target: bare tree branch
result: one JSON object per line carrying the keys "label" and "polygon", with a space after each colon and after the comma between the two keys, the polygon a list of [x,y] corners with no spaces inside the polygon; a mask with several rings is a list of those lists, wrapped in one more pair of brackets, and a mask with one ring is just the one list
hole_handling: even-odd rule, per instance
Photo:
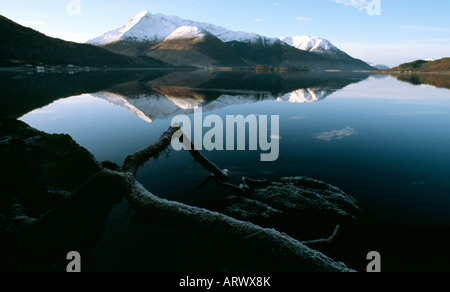
{"label": "bare tree branch", "polygon": [[216,165],[209,160],[196,149],[195,145],[191,142],[187,136],[182,133],[181,129],[178,130],[181,132],[178,132],[180,137],[173,137],[175,138],[179,138],[180,140],[188,150],[193,158],[218,179],[218,180],[223,181],[227,181],[229,178],[229,171],[227,170],[222,170]]}
{"label": "bare tree branch", "polygon": [[324,244],[329,244],[333,242],[333,241],[336,237],[340,228],[340,225],[337,225],[332,235],[327,239],[321,239],[308,241],[304,241],[301,243],[310,247],[315,245]]}
{"label": "bare tree branch", "polygon": [[124,172],[129,172],[136,176],[138,169],[143,166],[146,162],[152,158],[157,159],[162,152],[169,147],[172,141],[173,135],[181,128],[177,127],[170,127],[168,131],[167,131],[161,136],[159,140],[143,149],[127,157],[124,164],[122,168]]}
{"label": "bare tree branch", "polygon": [[148,161],[152,158],[157,159],[163,151],[164,153],[174,139],[179,139],[189,151],[193,158],[220,181],[227,181],[229,178],[228,170],[222,170],[198,151],[186,135],[182,131],[178,125],[174,125],[167,130],[160,138],[159,140],[145,148],[127,157],[122,168],[124,172],[129,172],[136,176],[138,169],[144,165]]}

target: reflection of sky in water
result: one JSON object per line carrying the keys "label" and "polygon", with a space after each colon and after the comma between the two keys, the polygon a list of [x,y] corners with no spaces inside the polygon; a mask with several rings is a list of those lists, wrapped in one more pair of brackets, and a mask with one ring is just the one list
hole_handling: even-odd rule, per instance
{"label": "reflection of sky in water", "polygon": [[[221,99],[221,106],[212,107],[204,114],[213,113],[222,116],[243,114],[280,115],[280,159],[272,163],[259,162],[260,152],[209,152],[205,154],[218,165],[231,170],[235,180],[244,175],[259,178],[274,179],[281,176],[304,175],[326,181],[339,187],[369,206],[376,214],[384,218],[410,222],[450,223],[450,143],[449,134],[450,90],[409,85],[390,78],[372,79],[350,85],[318,102],[293,103],[288,101],[299,100],[299,92],[283,99],[271,99],[259,102],[249,101],[242,97],[237,105],[227,104],[226,99]],[[161,100],[168,114],[155,119],[148,113],[158,113],[157,102],[146,108],[142,100],[122,100],[114,105],[95,94],[63,99],[27,115],[21,119],[38,129],[51,133],[67,133],[83,146],[90,150],[100,161],[109,160],[122,164],[126,156],[156,140],[170,125],[173,101]],[[172,153],[169,159],[164,158],[148,163],[140,172],[138,178],[148,189],[157,195],[188,202],[202,199],[202,194],[195,194],[191,192],[207,175],[200,167],[192,164],[192,159],[185,153]],[[183,104],[184,108],[189,108],[189,104]]]}

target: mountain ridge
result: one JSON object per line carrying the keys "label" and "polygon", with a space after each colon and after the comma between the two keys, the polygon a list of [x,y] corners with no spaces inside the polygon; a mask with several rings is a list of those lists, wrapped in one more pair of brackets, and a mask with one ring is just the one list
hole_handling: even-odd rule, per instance
{"label": "mountain ridge", "polygon": [[[188,56],[190,48],[189,46],[184,53],[182,46],[178,46],[177,50],[172,52],[173,56],[169,56],[169,52],[164,50],[164,54],[157,52],[161,46],[157,46],[162,42],[167,42],[166,38],[173,34],[179,27],[195,27],[216,37],[234,51],[233,55],[239,55],[244,61],[243,65],[251,66],[258,65],[285,67],[308,67],[312,69],[359,70],[376,70],[361,60],[353,58],[333,45],[329,41],[316,37],[312,38],[318,46],[308,47],[304,50],[300,49],[286,39],[272,38],[252,33],[233,31],[211,24],[184,19],[174,16],[167,16],[160,14],[154,14],[144,11],[135,16],[124,25],[118,28],[105,33],[96,38],[89,40],[88,43],[96,45],[117,53],[133,56],[151,56],[155,58],[160,55],[164,55],[163,61],[173,64],[169,60],[176,60],[175,65],[192,65],[192,58],[188,58],[187,63],[183,64],[179,55]],[[213,58],[215,62],[225,66],[236,66],[225,62],[227,60],[220,60]],[[200,62],[199,66],[215,66],[214,62],[206,63]],[[293,41],[299,37],[293,37]]]}
{"label": "mountain ridge", "polygon": [[[203,22],[194,21],[185,19],[175,16],[168,16],[161,14],[152,14],[146,11],[142,11],[124,25],[118,28],[105,33],[93,39],[87,41],[87,43],[99,46],[124,40],[130,40],[146,42],[161,42],[175,30],[182,26],[189,26],[198,27],[213,34],[224,42],[237,41],[258,41],[262,39],[267,43],[277,42],[279,39],[265,37],[258,34],[234,31],[229,30],[223,27]],[[152,27],[155,29],[150,32],[145,28]]]}
{"label": "mountain ridge", "polygon": [[281,37],[280,40],[298,49],[305,51],[313,52],[321,54],[340,53],[345,53],[339,49],[335,46],[329,41],[325,39],[314,36],[295,36],[293,37]]}

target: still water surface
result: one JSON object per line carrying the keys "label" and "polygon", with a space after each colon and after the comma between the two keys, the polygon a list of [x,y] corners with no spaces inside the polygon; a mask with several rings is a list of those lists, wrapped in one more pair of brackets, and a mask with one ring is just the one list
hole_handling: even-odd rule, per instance
{"label": "still water surface", "polygon": [[[333,184],[356,198],[380,219],[400,223],[448,225],[450,221],[450,94],[448,89],[402,82],[393,77],[357,73],[346,75],[334,73],[318,75],[262,75],[238,73],[175,72],[113,84],[98,92],[67,97],[23,115],[20,119],[37,129],[50,133],[63,133],[71,135],[78,143],[88,149],[100,161],[108,160],[122,165],[126,157],[156,140],[170,125],[172,118],[180,113],[192,116],[194,108],[202,107],[204,115],[215,114],[224,117],[228,115],[280,115],[280,158],[274,162],[260,162],[260,151],[223,151],[203,152],[207,157],[222,168],[230,169],[233,182],[238,183],[242,176],[271,180],[286,176],[307,176]],[[149,191],[161,197],[206,207],[227,193],[211,183],[198,191],[193,190],[209,176],[187,153],[171,151],[169,155],[148,163],[138,172],[138,179]],[[115,207],[110,224],[123,216],[128,207],[125,202]]]}

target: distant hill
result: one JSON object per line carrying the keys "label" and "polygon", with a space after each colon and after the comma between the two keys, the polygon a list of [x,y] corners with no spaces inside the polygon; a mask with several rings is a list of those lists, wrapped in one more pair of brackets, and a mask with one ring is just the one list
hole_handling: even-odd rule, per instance
{"label": "distant hill", "polygon": [[369,65],[379,70],[387,70],[392,69],[388,66],[383,64],[379,64],[368,62]]}
{"label": "distant hill", "polygon": [[413,61],[415,62],[406,63],[402,64],[397,67],[391,69],[390,71],[402,71],[425,72],[450,72],[450,58],[443,58],[433,61],[419,60]]}
{"label": "distant hill", "polygon": [[117,54],[95,46],[64,41],[59,39],[49,37],[30,28],[23,27],[7,18],[0,15],[0,66],[7,67],[16,66],[20,66],[28,64],[33,65],[63,66],[72,65],[78,66],[101,67],[105,66],[112,67],[166,67],[167,64],[149,57],[145,58],[136,58]]}

